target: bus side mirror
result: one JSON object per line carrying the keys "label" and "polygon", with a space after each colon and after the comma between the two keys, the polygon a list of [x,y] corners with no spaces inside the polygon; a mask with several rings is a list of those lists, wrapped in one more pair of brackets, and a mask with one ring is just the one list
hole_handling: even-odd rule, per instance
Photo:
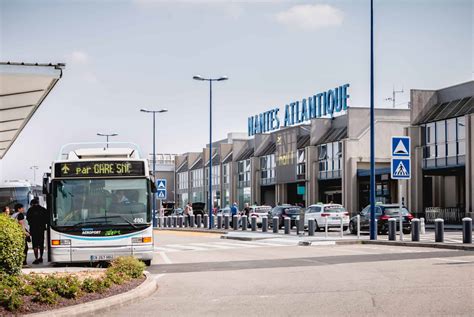
{"label": "bus side mirror", "polygon": [[45,173],[43,177],[43,188],[42,190],[44,195],[46,195],[50,193],[50,185],[51,173]]}
{"label": "bus side mirror", "polygon": [[151,191],[152,193],[156,193],[157,192],[157,188],[154,182],[154,180],[153,182],[150,178],[150,183]]}

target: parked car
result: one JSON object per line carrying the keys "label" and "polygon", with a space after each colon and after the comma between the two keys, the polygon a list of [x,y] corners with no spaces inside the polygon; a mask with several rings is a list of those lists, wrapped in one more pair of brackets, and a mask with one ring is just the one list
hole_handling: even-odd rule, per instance
{"label": "parked car", "polygon": [[[379,204],[375,206],[375,216],[377,220],[377,230],[379,234],[386,234],[388,231],[388,221],[391,217],[397,219],[397,230],[401,229],[400,228],[399,223],[400,213],[400,204]],[[360,230],[370,230],[370,204],[359,213],[360,217]],[[404,207],[402,205],[403,228],[403,232],[407,234],[411,233],[411,221],[413,217],[409,211]],[[350,232],[353,234],[357,234],[357,221],[356,216],[351,218],[349,225]]]}
{"label": "parked car", "polygon": [[216,215],[216,216],[218,215],[222,215],[223,218],[225,215],[229,215],[227,216],[231,217],[231,211],[230,207],[226,207],[219,209]]}
{"label": "parked car", "polygon": [[338,204],[316,204],[308,207],[305,211],[304,224],[306,229],[308,226],[308,219],[315,219],[315,230],[317,231],[325,228],[327,222],[328,228],[340,228],[341,222],[341,217],[343,224],[343,231],[346,231],[348,229],[350,218],[349,213],[342,205]]}
{"label": "parked car", "polygon": [[184,211],[182,208],[175,208],[172,214],[176,216],[180,216],[183,215]]}
{"label": "parked car", "polygon": [[250,210],[248,222],[249,226],[251,226],[251,217],[256,216],[257,227],[261,227],[262,225],[262,217],[264,216],[268,216],[269,212],[271,212],[272,208],[271,206],[261,205],[263,206],[252,205],[254,206],[250,206]]}
{"label": "parked car", "polygon": [[162,202],[162,208],[164,216],[172,216],[174,212],[175,203],[173,202]]}
{"label": "parked car", "polygon": [[205,206],[206,204],[202,202],[194,202],[193,204],[192,202],[193,215],[196,216],[199,214],[202,216],[204,213]]}
{"label": "parked car", "polygon": [[296,224],[296,220],[299,216],[301,211],[301,207],[297,206],[289,205],[284,205],[280,206],[276,206],[268,213],[268,217],[269,221],[271,227],[272,225],[272,221],[273,217],[278,217],[279,219],[279,228],[282,228],[284,225],[284,220],[285,218],[289,218],[291,219],[290,223],[292,228]]}

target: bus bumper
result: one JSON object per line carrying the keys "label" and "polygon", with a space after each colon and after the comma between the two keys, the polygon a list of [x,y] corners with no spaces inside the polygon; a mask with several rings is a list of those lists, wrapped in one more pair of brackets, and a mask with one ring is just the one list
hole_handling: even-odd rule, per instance
{"label": "bus bumper", "polygon": [[152,260],[153,256],[153,246],[151,245],[135,246],[102,247],[87,248],[85,247],[78,248],[54,247],[51,250],[51,262],[56,263],[88,262],[108,261],[121,256],[133,256],[141,260]]}

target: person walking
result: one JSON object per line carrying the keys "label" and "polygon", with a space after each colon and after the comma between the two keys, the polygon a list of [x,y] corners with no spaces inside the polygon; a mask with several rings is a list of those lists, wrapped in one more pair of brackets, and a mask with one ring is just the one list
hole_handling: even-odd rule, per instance
{"label": "person walking", "polygon": [[189,201],[185,208],[184,213],[185,215],[188,219],[188,224],[191,225],[191,215],[193,215],[193,210],[192,205]]}
{"label": "person walking", "polygon": [[39,205],[39,200],[36,198],[30,202],[31,207],[28,210],[27,214],[27,218],[30,228],[30,232],[32,239],[32,243],[35,259],[32,264],[38,264],[43,263],[44,243],[44,234],[46,229],[47,221],[47,213],[46,209]]}
{"label": "person walking", "polygon": [[24,232],[25,239],[24,254],[24,258],[23,265],[26,266],[27,264],[28,244],[31,240],[31,238],[30,234],[28,230],[28,226],[26,218],[24,214],[25,210],[25,209],[23,205],[24,204],[18,203],[14,206],[14,212],[11,218],[16,219],[22,228]]}

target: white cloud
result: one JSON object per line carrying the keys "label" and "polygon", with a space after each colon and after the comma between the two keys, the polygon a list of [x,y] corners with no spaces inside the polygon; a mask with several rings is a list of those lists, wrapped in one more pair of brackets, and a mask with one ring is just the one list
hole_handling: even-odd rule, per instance
{"label": "white cloud", "polygon": [[296,5],[285,11],[277,13],[275,17],[278,22],[287,26],[310,31],[316,30],[327,27],[338,26],[342,24],[344,17],[344,15],[342,11],[332,6],[323,4],[318,4],[316,5]]}
{"label": "white cloud", "polygon": [[82,64],[86,64],[89,62],[89,58],[88,54],[82,51],[73,51],[69,56],[68,60],[69,59],[72,63]]}

